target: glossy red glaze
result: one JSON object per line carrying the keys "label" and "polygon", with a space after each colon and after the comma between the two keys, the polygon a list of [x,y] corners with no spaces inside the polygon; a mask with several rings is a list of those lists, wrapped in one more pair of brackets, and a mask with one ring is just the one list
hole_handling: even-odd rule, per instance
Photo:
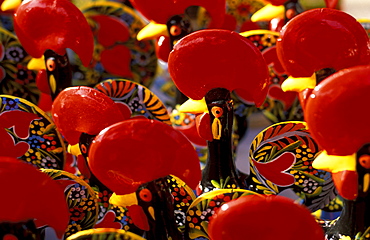
{"label": "glossy red glaze", "polygon": [[267,2],[271,3],[271,4],[276,6],[285,5],[283,4],[289,0],[267,0]]}
{"label": "glossy red glaze", "polygon": [[8,157],[0,157],[0,187],[4,194],[0,200],[0,222],[19,222],[33,219],[37,219],[47,224],[55,230],[60,239],[64,233],[69,223],[69,212],[63,190],[54,180],[34,167],[17,159]]}
{"label": "glossy red glaze", "polygon": [[336,70],[358,65],[370,64],[370,43],[369,38],[364,28],[350,15],[342,11],[326,8],[321,9],[315,9],[306,11],[296,16],[285,25],[281,31],[281,37],[277,43],[277,48],[278,56],[288,74],[294,77],[310,77],[314,72],[324,68],[332,68]]}
{"label": "glossy red glaze", "polygon": [[370,66],[358,66],[351,68],[342,70],[330,76],[317,85],[306,102],[305,113],[305,119],[312,135],[322,149],[326,150],[329,155],[350,155],[356,152],[366,143],[370,143],[370,126],[366,110],[370,103],[369,93],[370,91]]}
{"label": "glossy red glaze", "polygon": [[212,133],[210,116],[209,113],[204,113],[196,116],[196,126],[198,135],[203,139],[209,141],[213,141],[213,137]]}
{"label": "glossy red glaze", "polygon": [[67,0],[32,0],[30,1],[24,1],[18,8],[14,16],[14,26],[16,34],[25,50],[33,57],[38,58],[42,56],[45,50],[50,49],[61,55],[65,54],[67,47],[76,52],[85,66],[88,66],[92,57],[94,45],[91,29],[82,13],[74,4]]}
{"label": "glossy red glaze", "polygon": [[233,240],[238,239],[242,236],[246,239],[252,239],[267,240],[276,239],[293,240],[297,239],[306,240],[324,240],[323,229],[318,225],[308,209],[301,205],[296,204],[289,198],[273,195],[268,196],[254,195],[250,195],[236,199],[224,204],[213,216],[208,225],[208,232],[212,240]]}
{"label": "glossy red glaze", "polygon": [[212,20],[209,27],[212,28],[218,28],[222,26],[225,13],[226,1],[224,0],[155,0],[157,1],[149,0],[130,0],[135,9],[139,11],[144,17],[157,23],[166,24],[171,17],[175,15],[184,14],[187,7],[194,6],[200,6],[206,9],[210,16]]}
{"label": "glossy red glaze", "polygon": [[332,173],[332,178],[337,190],[338,190],[339,195],[348,200],[354,200],[357,198],[358,194],[358,173],[355,171],[339,171],[341,172]]}
{"label": "glossy red glaze", "polygon": [[166,124],[153,120],[141,119],[131,119],[120,122],[105,129],[97,135],[90,148],[89,161],[89,165],[91,170],[100,181],[117,194],[127,194],[136,191],[139,185],[172,174],[180,178],[194,189],[199,182],[201,174],[199,160],[194,148],[184,135]]}
{"label": "glossy red glaze", "polygon": [[145,231],[149,231],[150,229],[150,228],[147,216],[146,216],[142,207],[138,205],[130,205],[132,206],[127,206],[127,209],[130,214],[130,216],[134,225],[141,229]]}
{"label": "glossy red glaze", "polygon": [[103,129],[113,124],[126,119],[121,112],[120,108],[106,95],[90,87],[81,86],[79,87],[72,87],[64,89],[53,102],[52,111],[52,117],[58,129],[70,144],[78,144],[80,135],[83,132],[92,135],[96,135]]}
{"label": "glossy red glaze", "polygon": [[[206,140],[202,138],[198,132],[197,127],[198,127],[197,122],[195,119],[194,121],[187,125],[183,126],[173,126],[175,129],[183,133],[189,140],[189,141],[198,146],[207,146],[207,144]],[[212,138],[212,135],[210,131],[211,136]],[[209,117],[208,120],[209,122]],[[209,123],[208,124],[209,126]]]}
{"label": "glossy red glaze", "polygon": [[202,99],[208,91],[214,88],[225,88],[231,91],[236,90],[241,97],[247,99],[253,99],[257,106],[261,105],[265,99],[268,90],[269,76],[267,66],[260,52],[252,42],[235,32],[226,30],[216,30],[200,30],[188,35],[180,40],[175,46],[169,57],[168,67],[171,77],[180,91],[190,98],[197,100]]}
{"label": "glossy red glaze", "polygon": [[156,42],[155,48],[156,54],[157,57],[161,60],[165,62],[168,62],[169,52],[170,54],[171,49],[170,45],[170,41],[169,37],[165,36],[160,36]]}

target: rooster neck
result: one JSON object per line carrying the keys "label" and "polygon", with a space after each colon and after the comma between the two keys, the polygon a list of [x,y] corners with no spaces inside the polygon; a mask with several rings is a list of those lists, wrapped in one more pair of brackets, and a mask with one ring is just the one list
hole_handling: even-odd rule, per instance
{"label": "rooster neck", "polygon": [[[232,138],[233,116],[233,111],[232,102],[229,89],[217,88],[208,92],[205,98],[210,115],[211,126],[217,117],[221,126],[220,136],[219,139],[214,139],[211,141],[207,141],[208,147],[208,157],[205,168],[203,170],[201,185],[202,191],[206,192],[218,188],[246,188],[245,184],[240,181],[233,157]],[[222,114],[217,114],[214,108],[219,108]],[[214,186],[216,181],[220,186]]]}
{"label": "rooster neck", "polygon": [[370,228],[370,194],[365,198],[359,198],[353,201],[348,200],[344,199],[343,202],[343,209],[339,218],[334,224],[334,225],[329,228],[326,233],[327,239],[337,239],[340,235],[344,235],[348,236],[355,237],[358,232],[364,233],[369,226]]}
{"label": "rooster neck", "polygon": [[[49,49],[44,52],[44,56],[46,68],[46,71],[51,92],[52,99],[55,99],[58,94],[64,89],[72,85],[72,71],[69,60],[67,54],[63,55],[58,54],[52,50]],[[51,81],[54,81],[55,87],[53,87]],[[52,76],[55,80],[50,80]],[[50,65],[52,61],[53,66]]]}
{"label": "rooster neck", "polygon": [[344,235],[351,236],[353,239],[359,232],[363,234],[370,226],[370,199],[369,188],[364,189],[365,181],[369,181],[369,179],[364,177],[366,174],[370,174],[370,169],[361,165],[360,162],[360,157],[366,155],[370,156],[370,144],[366,144],[357,151],[356,158],[357,161],[356,165],[356,169],[358,176],[358,197],[354,200],[350,201],[350,200],[343,199],[343,210],[338,220],[334,224],[334,225],[327,230],[328,239],[336,239],[335,237],[340,235]]}
{"label": "rooster neck", "polygon": [[96,135],[91,135],[86,133],[82,133],[79,140],[79,146],[87,169],[85,170],[89,171],[89,182],[90,186],[97,187],[99,190],[99,192],[103,192],[106,191],[111,195],[113,192],[98,179],[91,170],[88,164],[88,158],[90,147],[90,146]]}

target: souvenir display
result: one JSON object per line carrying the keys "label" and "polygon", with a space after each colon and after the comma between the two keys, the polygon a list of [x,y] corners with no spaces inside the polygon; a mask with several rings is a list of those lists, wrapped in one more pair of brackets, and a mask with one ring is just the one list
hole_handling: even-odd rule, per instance
{"label": "souvenir display", "polygon": [[275,239],[294,240],[370,240],[370,127],[366,110],[370,88],[370,53],[369,22],[343,10],[341,1],[269,0],[41,0],[16,1],[4,0],[0,6],[0,180],[4,195],[0,201],[0,240],[80,240],[84,239],[181,240]]}

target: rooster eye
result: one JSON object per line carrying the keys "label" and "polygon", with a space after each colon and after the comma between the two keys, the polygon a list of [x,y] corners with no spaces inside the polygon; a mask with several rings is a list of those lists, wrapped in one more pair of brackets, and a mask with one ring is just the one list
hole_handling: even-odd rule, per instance
{"label": "rooster eye", "polygon": [[46,62],[46,66],[48,70],[48,71],[52,71],[55,70],[56,66],[55,59],[53,58],[48,58]]}
{"label": "rooster eye", "polygon": [[87,153],[87,148],[83,143],[81,146],[81,152],[83,153]]}
{"label": "rooster eye", "polygon": [[177,36],[181,34],[181,28],[179,26],[175,25],[173,26],[171,26],[170,29],[170,34],[173,36]]}
{"label": "rooster eye", "polygon": [[152,193],[147,189],[142,189],[139,193],[139,195],[140,199],[141,199],[146,202],[150,202],[152,199]]}
{"label": "rooster eye", "polygon": [[361,166],[367,169],[370,169],[370,155],[363,155],[359,158],[359,162]]}
{"label": "rooster eye", "polygon": [[217,118],[220,118],[218,117],[222,116],[223,112],[223,109],[219,107],[212,107],[211,111],[213,115]]}

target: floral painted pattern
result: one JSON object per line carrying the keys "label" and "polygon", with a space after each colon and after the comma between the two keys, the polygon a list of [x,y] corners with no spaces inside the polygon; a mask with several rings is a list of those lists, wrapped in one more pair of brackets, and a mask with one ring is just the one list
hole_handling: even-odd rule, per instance
{"label": "floral painted pattern", "polygon": [[18,97],[23,98],[29,101],[34,104],[37,104],[38,102],[40,92],[36,86],[36,81],[35,83],[36,76],[35,72],[32,71],[27,68],[27,65],[31,58],[31,57],[23,48],[17,38],[14,34],[0,27],[0,94],[12,95]]}
{"label": "floral painted pattern", "polygon": [[[13,146],[19,149],[22,144],[24,146],[23,150],[16,154],[18,156],[13,156],[33,165],[38,168],[59,169],[63,169],[65,162],[65,146],[62,138],[51,119],[40,109],[35,105],[24,99],[7,95],[0,95],[0,124],[6,132],[2,139],[3,143],[2,151],[5,151]],[[7,145],[3,145],[7,138],[8,140]],[[9,154],[5,154],[5,156],[9,156]]]}

